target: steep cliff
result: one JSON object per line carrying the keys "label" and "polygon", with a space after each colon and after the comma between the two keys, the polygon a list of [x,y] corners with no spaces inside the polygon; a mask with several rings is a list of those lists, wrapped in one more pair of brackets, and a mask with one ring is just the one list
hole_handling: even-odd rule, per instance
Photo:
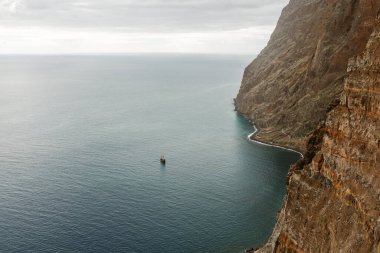
{"label": "steep cliff", "polygon": [[328,112],[326,120],[321,122],[318,128],[314,132],[308,143],[307,154],[304,160],[293,166],[288,176],[288,194],[272,236],[269,243],[256,252],[308,252],[312,253],[321,252],[347,252],[380,253],[380,247],[380,11],[377,6],[378,17],[373,25],[374,31],[367,41],[366,50],[349,61],[343,91],[339,103]]}
{"label": "steep cliff", "polygon": [[302,151],[306,149],[306,141],[319,122],[324,118],[330,102],[339,97],[343,89],[343,83],[349,58],[362,52],[372,30],[377,8],[380,4],[380,0],[290,0],[289,4],[283,11],[276,28],[267,46],[251,64],[246,68],[239,93],[236,98],[236,109],[255,122],[260,130],[255,138],[262,141],[295,148]]}

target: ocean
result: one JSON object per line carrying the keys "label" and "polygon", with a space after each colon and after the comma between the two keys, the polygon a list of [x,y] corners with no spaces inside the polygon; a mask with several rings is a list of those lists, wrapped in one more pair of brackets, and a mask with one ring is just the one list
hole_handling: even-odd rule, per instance
{"label": "ocean", "polygon": [[[142,54],[129,55],[0,56],[0,252],[243,252],[245,248],[257,247],[266,242],[274,226],[276,216],[286,191],[285,183],[288,167],[300,157],[297,153],[248,141],[247,136],[255,130],[244,118],[234,111],[233,100],[239,88],[244,68],[252,60],[249,56]],[[166,166],[161,165],[159,161],[161,154],[166,156]]]}

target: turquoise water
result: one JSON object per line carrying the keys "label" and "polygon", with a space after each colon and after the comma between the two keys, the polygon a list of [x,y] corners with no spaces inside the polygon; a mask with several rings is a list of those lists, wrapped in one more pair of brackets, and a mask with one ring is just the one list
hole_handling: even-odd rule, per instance
{"label": "turquoise water", "polygon": [[[298,154],[250,142],[246,138],[253,130],[249,123],[233,111],[232,99],[237,93],[243,70],[249,61],[249,57],[233,56],[146,55],[125,55],[121,56],[1,56],[0,62],[0,249],[4,252],[240,252],[247,248],[259,246],[266,241],[272,229],[285,192],[285,179],[289,165],[298,158]],[[158,159],[164,153],[167,159],[167,166],[161,166]]]}

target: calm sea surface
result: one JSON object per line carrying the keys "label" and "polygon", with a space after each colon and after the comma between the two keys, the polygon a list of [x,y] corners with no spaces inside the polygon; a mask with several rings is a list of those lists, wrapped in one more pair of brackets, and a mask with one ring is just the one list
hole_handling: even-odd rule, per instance
{"label": "calm sea surface", "polygon": [[[122,56],[0,56],[0,252],[241,252],[246,248],[259,246],[266,241],[274,225],[276,212],[280,208],[285,191],[285,179],[289,165],[300,157],[296,153],[248,142],[247,135],[253,131],[249,123],[233,111],[232,99],[237,93],[244,68],[250,62],[248,57],[228,56],[149,55],[126,55]],[[165,154],[168,163],[163,168],[158,161],[161,154]]]}

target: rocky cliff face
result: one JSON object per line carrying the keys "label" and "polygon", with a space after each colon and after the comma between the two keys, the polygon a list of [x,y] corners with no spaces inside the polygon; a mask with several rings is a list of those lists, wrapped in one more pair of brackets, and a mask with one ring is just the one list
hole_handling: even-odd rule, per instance
{"label": "rocky cliff face", "polygon": [[[380,9],[376,5],[378,18],[374,20],[372,35],[367,39],[365,51],[354,57],[348,62],[347,77],[344,82],[343,92],[338,103],[330,108],[326,120],[322,121],[309,140],[305,159],[292,167],[288,177],[288,194],[273,234],[269,242],[257,252],[308,252],[312,253],[321,252],[347,252],[380,253],[380,247]],[[361,3],[366,1],[344,1]]]}
{"label": "rocky cliff face", "polygon": [[289,4],[283,11],[277,26],[267,46],[253,62],[246,68],[241,87],[236,99],[236,109],[255,122],[261,131],[254,137],[262,141],[295,148],[302,151],[306,150],[306,141],[319,122],[324,118],[329,105],[334,99],[338,98],[343,90],[343,81],[346,76],[347,63],[349,58],[362,52],[372,31],[377,8],[380,4],[380,0],[290,0]]}

